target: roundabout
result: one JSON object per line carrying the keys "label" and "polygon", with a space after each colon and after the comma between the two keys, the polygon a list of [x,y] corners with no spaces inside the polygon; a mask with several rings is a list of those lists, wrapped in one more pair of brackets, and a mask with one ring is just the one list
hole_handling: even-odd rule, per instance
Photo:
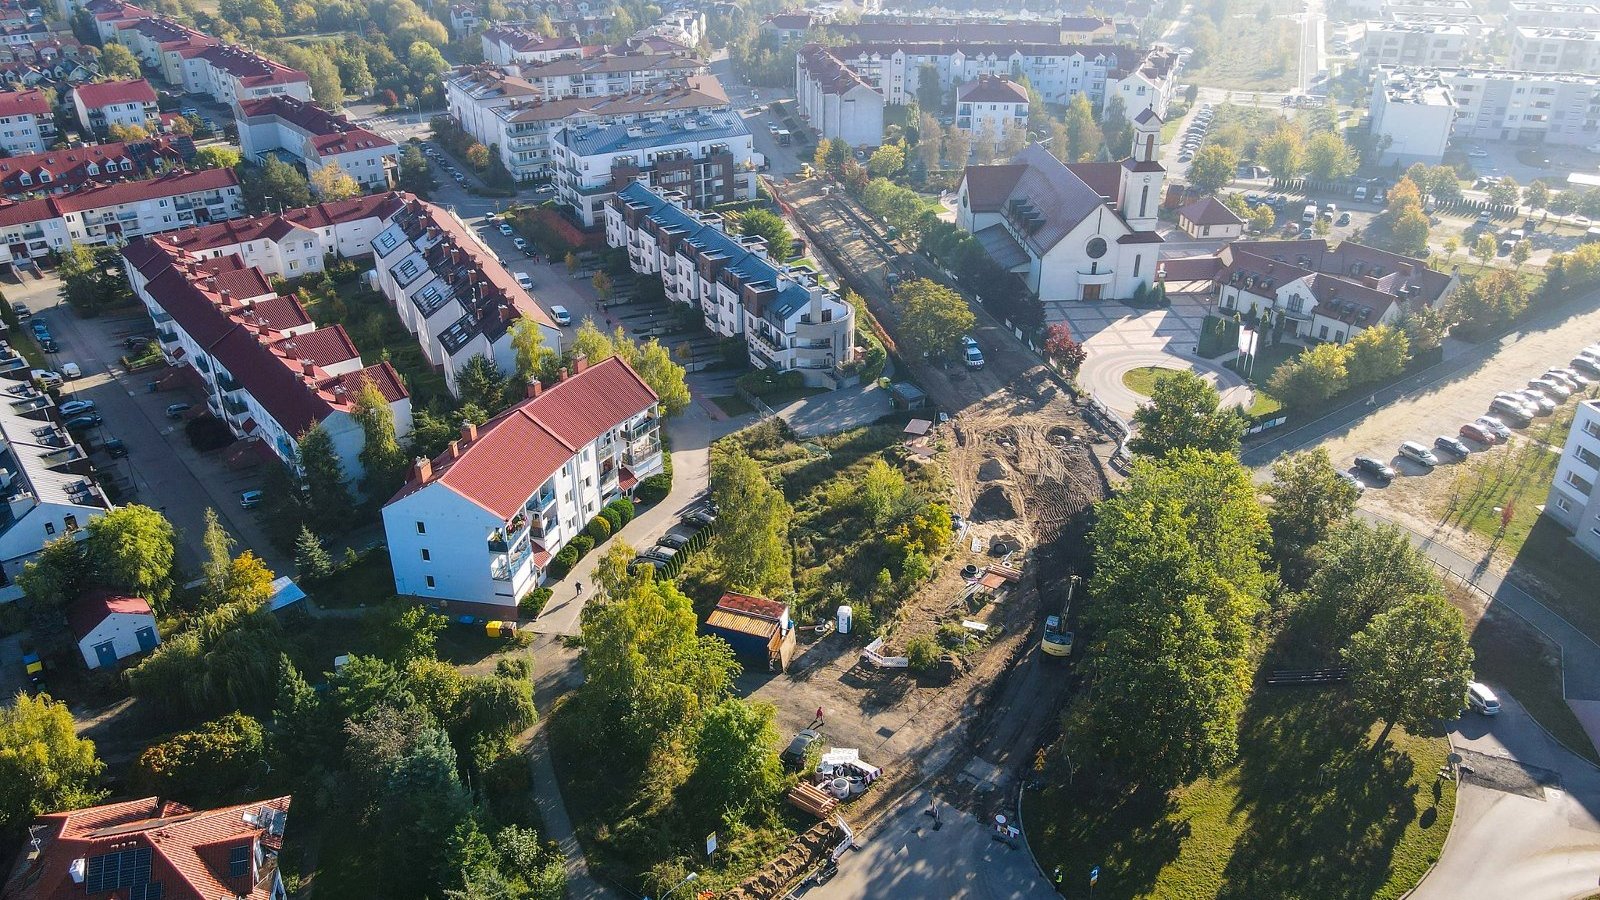
{"label": "roundabout", "polygon": [[1079,382],[1104,404],[1126,419],[1131,419],[1136,410],[1147,401],[1161,371],[1194,371],[1219,391],[1222,407],[1241,405],[1248,408],[1254,400],[1253,391],[1240,375],[1209,361],[1156,350],[1124,349],[1098,350],[1091,346],[1079,375]]}

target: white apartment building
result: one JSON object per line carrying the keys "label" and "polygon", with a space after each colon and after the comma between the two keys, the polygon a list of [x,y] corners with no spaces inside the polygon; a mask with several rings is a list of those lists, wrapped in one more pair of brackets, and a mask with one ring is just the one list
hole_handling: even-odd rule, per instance
{"label": "white apartment building", "polygon": [[365,189],[372,190],[389,186],[397,170],[399,149],[394,141],[353,123],[345,116],[332,113],[313,103],[284,94],[239,101],[233,106],[243,155],[253,161],[264,161],[268,154],[283,153],[293,157],[311,178],[326,167],[336,165]]}
{"label": "white apartment building", "polygon": [[243,101],[283,94],[309,103],[312,98],[308,75],[249,50],[229,45],[208,48],[198,55],[207,65],[207,92],[217,102],[230,105]]}
{"label": "white apartment building", "polygon": [[233,45],[225,45],[210,35],[119,0],[93,0],[85,8],[94,19],[103,43],[116,42],[126,47],[145,65],[160,72],[164,82],[185,92],[206,94],[216,101],[231,105],[237,101],[282,94],[311,101],[309,76],[248,49]]}
{"label": "white apartment building", "polygon": [[698,309],[708,329],[724,337],[744,336],[752,366],[781,372],[798,371],[810,386],[835,387],[841,383],[842,368],[854,358],[854,308],[820,285],[811,271],[773,262],[761,237],[734,237],[724,232],[720,215],[692,212],[685,196],[656,190],[636,181],[619,192],[606,208],[605,219],[608,246],[627,249],[634,272],[661,277],[668,300]]}
{"label": "white apartment building", "polygon": [[546,98],[577,97],[597,97],[656,89],[691,76],[707,74],[710,70],[704,60],[673,54],[645,53],[623,53],[581,58],[562,58],[547,62],[519,66],[516,74]]}
{"label": "white apartment building", "polygon": [[[18,600],[24,595],[14,580],[26,563],[38,555],[47,543],[68,534],[81,538],[88,523],[112,507],[94,481],[89,456],[68,431],[49,418],[54,406],[26,381],[0,381],[6,387],[0,391],[0,603]],[[8,377],[26,378],[29,367],[12,368]],[[15,350],[6,350],[6,357],[15,356]]]}
{"label": "white apartment building", "polygon": [[162,239],[164,245],[180,249],[203,259],[238,255],[248,267],[258,269],[267,276],[294,279],[323,271],[328,258],[350,258],[372,254],[372,241],[405,206],[407,195],[389,191],[289,210],[282,213],[233,220],[166,233]]}
{"label": "white apartment building", "polygon": [[1482,68],[1451,70],[1439,74],[1455,100],[1454,135],[1464,139],[1513,141],[1587,147],[1600,139],[1600,73],[1534,73]]}
{"label": "white apartment building", "polygon": [[818,44],[809,44],[797,52],[796,97],[799,115],[825,138],[842,140],[855,147],[879,145],[883,139],[885,98],[879,91],[834,55],[833,51]]}
{"label": "white apartment building", "polygon": [[550,176],[552,164],[551,137],[561,128],[674,119],[728,108],[728,98],[716,76],[694,76],[651,91],[595,98],[571,97],[549,100],[539,99],[537,91],[498,69],[477,68],[459,71],[445,81],[451,116],[476,140],[498,153],[507,170],[519,181],[528,181]]}
{"label": "white apartment building", "polygon": [[72,244],[96,245],[240,217],[244,211],[238,179],[231,169],[214,169],[197,172],[177,172],[151,179],[94,186],[66,194],[15,202],[0,202],[0,265],[10,264],[21,258],[38,259]]}
{"label": "white apartment building", "polygon": [[1435,67],[1452,67],[1460,65],[1472,37],[1464,26],[1434,23],[1428,24],[1403,24],[1394,22],[1370,21],[1366,24],[1360,60],[1362,68],[1414,66]]}
{"label": "white apartment building", "polygon": [[586,48],[581,40],[574,36],[549,37],[531,26],[497,25],[484,31],[479,37],[485,62],[497,66],[507,66],[549,62],[565,58],[580,58],[586,55]]}
{"label": "white apartment building", "polygon": [[1600,401],[1584,400],[1578,405],[1544,508],[1545,513],[1573,534],[1573,542],[1592,556],[1600,558],[1600,492],[1595,491],[1600,479]]}
{"label": "white apartment building", "polygon": [[491,359],[503,373],[516,371],[510,330],[519,319],[528,318],[540,328],[544,346],[560,352],[562,333],[539,304],[519,285],[490,248],[452,212],[405,194],[405,204],[372,241],[377,286],[395,307],[403,323],[416,336],[427,360],[444,373],[449,391],[458,395],[457,372],[475,355]]}
{"label": "white apartment building", "polygon": [[546,389],[532,382],[528,398],[480,426],[464,425],[461,438],[436,460],[418,460],[406,485],[383,507],[383,520],[397,592],[405,596],[488,605],[506,613],[544,580],[551,560],[612,500],[630,494],[639,481],[663,470],[657,395],[619,356],[589,366],[580,356],[572,373]]}
{"label": "white apartment building", "polygon": [[574,210],[586,229],[604,222],[606,202],[621,188],[642,175],[653,186],[682,193],[697,209],[755,197],[759,158],[753,149],[753,139],[741,116],[731,111],[714,111],[695,117],[594,126],[561,127],[552,140],[558,198]]}
{"label": "white apartment building", "polygon": [[397,437],[403,440],[413,425],[409,395],[398,374],[387,361],[367,367],[341,325],[319,329],[292,295],[279,296],[263,272],[245,264],[239,256],[201,257],[156,238],[133,240],[122,251],[130,285],[151,316],[162,350],[170,364],[189,367],[205,387],[208,408],[239,437],[291,466],[298,465],[298,439],[315,423],[326,431],[352,485],[358,485],[363,473],[360,457],[365,435],[353,414],[354,398],[366,382],[376,385],[390,406]]}
{"label": "white apartment building", "polygon": [[956,126],[976,133],[986,133],[997,140],[1010,129],[1027,129],[1029,106],[1028,92],[1021,85],[1008,79],[985,75],[974,81],[960,85],[957,90]]}
{"label": "white apartment building", "polygon": [[1590,75],[1600,74],[1600,29],[1521,26],[1513,30],[1510,69],[1540,73],[1572,73]]}
{"label": "white apartment building", "polygon": [[1433,165],[1441,163],[1453,129],[1457,110],[1453,94],[1438,73],[1430,70],[1394,72],[1378,68],[1375,74],[1369,107],[1371,112],[1371,131],[1383,149],[1379,164],[1407,166],[1418,161]]}
{"label": "white apartment building", "polygon": [[43,89],[0,92],[0,149],[10,156],[42,152],[56,141],[56,130],[52,111]]}
{"label": "white apartment building", "polygon": [[1504,23],[1511,29],[1522,28],[1600,29],[1600,7],[1591,2],[1571,2],[1567,0],[1510,0]]}
{"label": "white apartment building", "polygon": [[90,83],[76,86],[71,92],[72,101],[79,122],[87,134],[102,134],[113,125],[136,126],[149,129],[152,121],[158,119],[157,97],[149,82],[143,79]]}

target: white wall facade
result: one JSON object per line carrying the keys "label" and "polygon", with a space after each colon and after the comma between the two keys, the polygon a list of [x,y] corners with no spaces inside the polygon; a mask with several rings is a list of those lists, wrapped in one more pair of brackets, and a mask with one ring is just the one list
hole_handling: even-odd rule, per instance
{"label": "white wall facade", "polygon": [[[111,642],[118,661],[136,655],[143,651],[138,642],[137,632],[146,627],[156,632],[157,624],[154,615],[123,613],[111,613],[87,635],[76,643],[88,668],[93,669],[101,667],[96,646],[107,642]],[[159,646],[160,637],[157,631],[156,640]]]}

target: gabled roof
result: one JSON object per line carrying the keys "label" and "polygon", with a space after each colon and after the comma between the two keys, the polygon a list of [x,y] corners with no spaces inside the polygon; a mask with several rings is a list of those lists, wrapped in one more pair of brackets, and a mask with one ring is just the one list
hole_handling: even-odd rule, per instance
{"label": "gabled roof", "polygon": [[68,609],[68,625],[79,641],[86,637],[109,616],[114,614],[153,615],[149,602],[141,598],[97,587],[85,592]]}
{"label": "gabled roof", "polygon": [[395,192],[370,194],[345,200],[324,202],[313,206],[287,210],[282,213],[232,220],[170,232],[161,236],[164,242],[195,252],[262,239],[278,240],[298,229],[320,229],[370,218],[387,219],[403,207],[408,195]]}
{"label": "gabled roof", "polygon": [[[1031,225],[1024,229],[1024,241],[1032,247],[1036,256],[1043,256],[1080,223],[1096,211],[1107,207],[1107,201],[1100,193],[1052,155],[1042,145],[1034,143],[1018,153],[1009,167],[1022,166],[1004,200],[1004,214],[1026,218]],[[993,196],[987,196],[984,207],[987,211],[995,211]],[[973,170],[989,168],[969,166],[965,177],[971,179]],[[991,188],[1009,179],[996,178]],[[969,181],[969,205],[972,192]]]}
{"label": "gabled roof", "polygon": [[1134,122],[1137,124],[1145,124],[1149,123],[1162,124],[1162,118],[1151,108],[1146,108],[1135,117]]}
{"label": "gabled roof", "polygon": [[191,172],[177,172],[150,179],[97,186],[46,200],[60,213],[76,212],[142,201],[239,186],[238,178],[232,169],[222,168]]}
{"label": "gabled roof", "polygon": [[157,103],[157,96],[149,82],[142,78],[137,79],[91,83],[78,86],[73,90],[86,108],[93,109],[115,104],[138,103]]}
{"label": "gabled roof", "polygon": [[510,520],[532,494],[578,451],[604,433],[655,405],[658,396],[621,357],[612,357],[584,368],[476,428],[476,438],[459,447],[456,456],[449,451],[431,462],[431,478],[423,482],[415,476],[389,501],[390,505],[424,488],[438,487],[452,491],[503,520]]}
{"label": "gabled roof", "polygon": [[394,141],[349,121],[347,117],[331,112],[316,104],[283,94],[237,101],[238,117],[244,120],[270,120],[290,126],[305,135],[320,155],[325,156],[358,150],[379,149],[396,150],[397,146]]}
{"label": "gabled roof", "polygon": [[9,116],[30,114],[42,116],[50,114],[50,107],[43,90],[36,89],[0,92],[0,116]]}
{"label": "gabled roof", "polygon": [[[93,182],[101,182],[147,174],[158,161],[182,163],[193,159],[195,148],[192,138],[185,136],[158,136],[145,141],[127,142],[112,142],[62,150],[54,150],[0,159],[0,192],[10,195],[32,192],[72,189]],[[133,167],[125,172],[120,166],[125,160]],[[28,184],[22,182],[22,175],[28,175]],[[46,182],[41,175],[48,173],[49,178]]]}
{"label": "gabled roof", "polygon": [[1196,226],[1219,226],[1242,225],[1244,220],[1214,196],[1206,196],[1190,203],[1180,209],[1180,216]]}
{"label": "gabled roof", "polygon": [[958,102],[1015,103],[1029,103],[1027,90],[1021,85],[1009,79],[986,75],[980,75],[978,80],[962,84],[958,91]]}
{"label": "gabled roof", "polygon": [[[0,893],[8,900],[79,900],[83,898],[128,898],[132,889],[159,884],[162,900],[212,900],[237,897],[266,900],[272,890],[291,797],[281,797],[197,812],[175,802],[153,797],[41,816],[31,832],[40,840],[40,851],[32,858],[24,851]],[[235,876],[231,863],[243,847],[247,864]],[[265,862],[258,866],[254,862],[257,843],[266,853]],[[89,890],[110,883],[110,889]]]}

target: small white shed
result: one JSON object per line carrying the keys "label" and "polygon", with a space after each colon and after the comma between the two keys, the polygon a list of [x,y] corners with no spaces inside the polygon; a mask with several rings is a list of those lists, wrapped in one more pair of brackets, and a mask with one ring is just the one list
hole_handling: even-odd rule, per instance
{"label": "small white shed", "polygon": [[87,667],[91,669],[115,667],[120,660],[152,650],[160,644],[156,619],[148,602],[141,598],[103,589],[96,589],[84,593],[69,609],[69,623]]}

